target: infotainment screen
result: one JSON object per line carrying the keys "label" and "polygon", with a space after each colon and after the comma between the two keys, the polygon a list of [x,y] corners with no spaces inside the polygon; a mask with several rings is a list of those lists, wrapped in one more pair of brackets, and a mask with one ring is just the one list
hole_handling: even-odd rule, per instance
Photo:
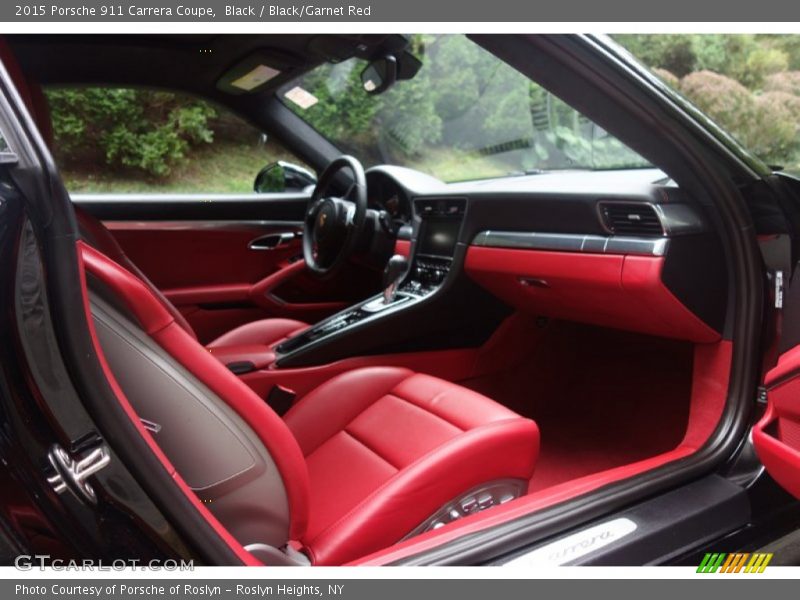
{"label": "infotainment screen", "polygon": [[418,244],[419,247],[418,252],[425,255],[453,257],[455,247],[460,229],[461,221],[456,219],[428,219],[423,223]]}

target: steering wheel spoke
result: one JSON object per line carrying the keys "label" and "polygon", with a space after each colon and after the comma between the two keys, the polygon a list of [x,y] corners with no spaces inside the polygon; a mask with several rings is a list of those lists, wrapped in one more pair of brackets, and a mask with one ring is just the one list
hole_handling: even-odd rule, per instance
{"label": "steering wheel spoke", "polygon": [[[334,160],[321,175],[313,193],[307,209],[304,223],[303,244],[304,259],[310,271],[320,277],[329,277],[339,270],[354,252],[366,221],[367,205],[366,179],[363,168],[358,160],[349,156],[343,156]],[[337,178],[340,171],[345,169],[351,170],[353,179],[344,196],[330,196],[327,192]]]}
{"label": "steering wheel spoke", "polygon": [[306,210],[305,222],[309,222],[314,220],[322,204],[323,200],[319,199],[315,201],[312,199]]}

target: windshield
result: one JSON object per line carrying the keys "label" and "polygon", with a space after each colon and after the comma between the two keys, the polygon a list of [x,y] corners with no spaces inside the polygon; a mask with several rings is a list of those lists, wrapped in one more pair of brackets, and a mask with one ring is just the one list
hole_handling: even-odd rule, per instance
{"label": "windshield", "polygon": [[392,164],[414,168],[449,182],[564,169],[612,169],[648,167],[648,162],[569,106],[490,53],[462,35],[421,35],[412,37],[411,50],[424,64],[413,79],[398,82],[385,93],[370,96],[363,91],[360,75],[367,63],[357,59],[317,67],[279,90],[282,101],[342,151],[357,156],[365,165]]}

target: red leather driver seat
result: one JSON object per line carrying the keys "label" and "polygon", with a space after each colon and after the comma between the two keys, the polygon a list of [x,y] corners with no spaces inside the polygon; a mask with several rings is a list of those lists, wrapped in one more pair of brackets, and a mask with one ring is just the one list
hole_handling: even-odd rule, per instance
{"label": "red leather driver seat", "polygon": [[395,543],[408,536],[525,494],[538,455],[539,433],[536,424],[485,397],[448,382],[400,368],[364,368],[341,374],[308,393],[281,419],[265,403],[185,331],[147,285],[130,272],[83,242],[77,243],[88,281],[91,312],[99,347],[126,398],[140,417],[159,426],[153,437],[181,475],[216,516],[246,548],[269,561],[275,550],[293,542],[317,565],[342,564]]}
{"label": "red leather driver seat", "polygon": [[[82,239],[105,255],[126,268],[142,280],[188,334],[197,340],[195,332],[189,323],[179,311],[128,257],[113,235],[99,220],[77,205],[73,205]],[[272,346],[307,328],[308,324],[293,319],[271,318],[247,323],[223,334],[208,344],[208,348],[239,345],[255,345]]]}

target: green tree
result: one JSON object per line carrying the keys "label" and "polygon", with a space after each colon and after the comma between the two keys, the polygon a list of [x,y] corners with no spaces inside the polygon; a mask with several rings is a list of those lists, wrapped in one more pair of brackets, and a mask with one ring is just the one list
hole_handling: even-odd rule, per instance
{"label": "green tree", "polygon": [[77,89],[50,89],[47,93],[52,115],[57,152],[64,163],[74,165],[82,162],[106,165],[110,170],[135,170],[152,177],[168,176],[174,165],[184,160],[190,147],[213,142],[213,132],[208,125],[209,119],[215,117],[216,111],[205,102],[158,91],[92,87]]}
{"label": "green tree", "polygon": [[624,34],[615,36],[616,40],[647,66],[665,69],[681,77],[695,70],[697,59],[695,45],[695,41],[691,35],[658,35]]}

